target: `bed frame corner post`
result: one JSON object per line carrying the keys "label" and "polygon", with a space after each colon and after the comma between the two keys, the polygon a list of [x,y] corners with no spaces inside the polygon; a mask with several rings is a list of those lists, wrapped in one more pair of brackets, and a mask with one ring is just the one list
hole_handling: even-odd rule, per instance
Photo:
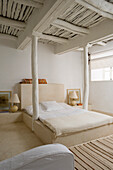
{"label": "bed frame corner post", "polygon": [[87,44],[84,48],[84,88],[83,103],[83,109],[84,109],[88,110],[88,106],[89,92],[89,73],[88,58],[88,46]]}
{"label": "bed frame corner post", "polygon": [[38,120],[39,114],[39,96],[38,81],[38,39],[37,37],[33,35],[32,38],[32,44],[31,55],[31,59],[32,67],[31,65],[32,69],[32,99],[33,109],[32,124],[32,129],[34,132],[34,123],[37,118]]}

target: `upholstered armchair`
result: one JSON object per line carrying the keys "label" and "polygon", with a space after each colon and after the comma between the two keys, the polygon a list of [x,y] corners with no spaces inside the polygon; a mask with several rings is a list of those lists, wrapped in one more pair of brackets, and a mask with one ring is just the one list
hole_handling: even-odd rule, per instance
{"label": "upholstered armchair", "polygon": [[0,170],[17,170],[15,169],[22,170],[74,170],[74,160],[73,155],[64,145],[58,144],[48,144],[50,145],[46,145],[38,147],[22,153],[14,157],[0,162]]}

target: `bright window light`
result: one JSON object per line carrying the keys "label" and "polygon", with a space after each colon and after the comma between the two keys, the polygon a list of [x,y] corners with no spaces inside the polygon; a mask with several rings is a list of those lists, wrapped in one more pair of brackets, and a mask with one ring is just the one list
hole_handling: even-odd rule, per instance
{"label": "bright window light", "polygon": [[109,51],[102,52],[93,54],[91,54],[91,60],[90,64],[91,72],[91,81],[106,81],[113,80],[113,50],[109,50]]}
{"label": "bright window light", "polygon": [[108,67],[108,68],[94,69],[91,70],[91,81],[100,81],[113,80],[113,67]]}

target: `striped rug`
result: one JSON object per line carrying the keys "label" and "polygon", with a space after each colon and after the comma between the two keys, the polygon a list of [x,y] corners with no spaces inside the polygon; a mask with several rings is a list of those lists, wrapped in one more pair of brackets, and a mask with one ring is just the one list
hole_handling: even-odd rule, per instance
{"label": "striped rug", "polygon": [[109,136],[95,140],[91,141],[87,143],[82,144],[74,146],[69,148],[72,153],[74,154],[75,166],[75,170],[113,170],[113,135]]}

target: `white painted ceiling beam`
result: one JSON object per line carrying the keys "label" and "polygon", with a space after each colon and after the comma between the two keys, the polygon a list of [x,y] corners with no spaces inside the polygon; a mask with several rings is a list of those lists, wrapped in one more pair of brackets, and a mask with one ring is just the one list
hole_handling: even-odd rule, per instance
{"label": "white painted ceiling beam", "polygon": [[[102,8],[100,9],[85,1],[88,1],[86,0],[74,0],[75,2],[93,11],[106,18],[113,19],[113,12],[112,15],[109,11],[109,13],[104,10],[103,12]],[[95,0],[98,1],[99,3],[100,0]],[[94,1],[96,1],[94,0],[92,0]],[[90,1],[91,0],[89,0],[89,1]],[[103,1],[104,1],[105,0],[103,0]],[[102,4],[101,5],[102,7]],[[112,4],[111,3],[111,5],[112,5]],[[113,6],[112,7],[113,9]],[[106,8],[107,8],[107,7],[106,6]],[[110,9],[110,11],[111,11],[111,10]]]}
{"label": "white painted ceiling beam", "polygon": [[107,39],[112,36],[113,38],[113,21],[112,21],[108,19],[105,20],[99,24],[94,27],[90,28],[90,32],[89,34],[84,36],[80,36],[80,35],[75,38],[76,39],[68,40],[68,43],[63,45],[56,45],[55,52],[57,54],[65,53],[65,52],[73,50],[84,47],[85,46],[87,46],[85,45],[89,43],[93,44],[97,42],[102,41],[106,39]]}
{"label": "white painted ceiling beam", "polygon": [[67,39],[61,38],[55,36],[43,34],[44,33],[33,32],[33,35],[38,37],[39,38],[45,39],[48,40],[62,44],[65,43],[69,42],[68,41]]}
{"label": "white painted ceiling beam", "polygon": [[[53,21],[57,19],[59,15],[63,14],[68,7],[75,1],[73,0],[57,0],[55,4],[51,10],[51,13],[47,13],[49,14],[45,21],[44,21],[42,25],[37,25],[37,28],[36,26],[35,31],[42,32],[53,23]],[[56,8],[56,4],[58,4],[57,6]]]}
{"label": "white painted ceiling beam", "polygon": [[11,0],[20,4],[21,4],[32,7],[38,8],[42,7],[43,4],[42,3],[31,0]]}
{"label": "white painted ceiling beam", "polygon": [[109,2],[113,3],[113,0],[109,0]]}
{"label": "white painted ceiling beam", "polygon": [[74,25],[60,19],[55,20],[52,24],[54,26],[58,28],[63,29],[70,32],[74,32],[73,33],[82,35],[87,34],[89,33],[89,29],[84,28],[77,26]]}
{"label": "white painted ceiling beam", "polygon": [[11,26],[17,27],[19,29],[23,29],[27,26],[26,25],[24,22],[13,20],[8,18],[2,17],[0,15],[0,24]]}
{"label": "white painted ceiling beam", "polygon": [[31,38],[30,37],[26,37],[26,39],[24,39],[24,40],[18,48],[18,49],[23,50],[24,50],[31,41]]}
{"label": "white painted ceiling beam", "polygon": [[27,39],[27,37],[31,37],[32,33],[32,31],[41,32],[43,32],[53,21],[57,19],[57,17],[65,11],[72,2],[74,2],[74,0],[46,0],[43,6],[40,10],[40,11],[36,9],[35,10],[31,16],[29,20],[29,22],[24,32],[19,36],[17,44],[17,48],[20,48],[22,43],[23,43],[23,41],[27,43],[27,42],[23,40]]}
{"label": "white painted ceiling beam", "polygon": [[92,5],[100,10],[108,13],[113,14],[113,4],[110,3],[104,0],[85,0],[87,3]]}
{"label": "white painted ceiling beam", "polygon": [[17,39],[17,37],[11,35],[0,33],[0,39],[7,39],[16,41]]}
{"label": "white painted ceiling beam", "polygon": [[98,41],[100,42],[95,43],[101,46],[106,46],[104,45],[108,44],[102,41]]}

